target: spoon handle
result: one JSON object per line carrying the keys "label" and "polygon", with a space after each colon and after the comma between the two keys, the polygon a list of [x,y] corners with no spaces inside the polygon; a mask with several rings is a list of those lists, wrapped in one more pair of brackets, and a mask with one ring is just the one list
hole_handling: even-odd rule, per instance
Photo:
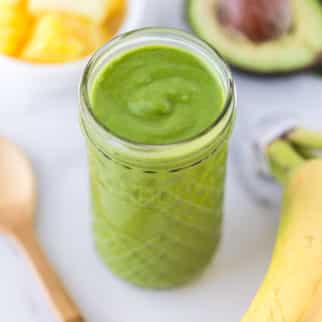
{"label": "spoon handle", "polygon": [[78,308],[64,288],[63,284],[56,273],[51,266],[42,249],[36,237],[32,228],[27,225],[18,230],[15,231],[14,236],[16,240],[28,258],[45,291],[52,306],[61,322],[85,322],[80,313]]}

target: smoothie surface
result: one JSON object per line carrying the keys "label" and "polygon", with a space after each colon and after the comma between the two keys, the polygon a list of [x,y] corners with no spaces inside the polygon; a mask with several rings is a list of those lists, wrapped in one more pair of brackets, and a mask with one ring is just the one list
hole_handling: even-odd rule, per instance
{"label": "smoothie surface", "polygon": [[216,119],[224,108],[225,97],[221,82],[205,63],[200,59],[186,50],[164,45],[143,46],[130,51],[109,62],[96,77],[93,83],[90,93],[90,100],[93,114],[97,121],[104,127],[117,136],[130,141],[143,144],[169,144],[183,141],[194,137],[206,130]]}

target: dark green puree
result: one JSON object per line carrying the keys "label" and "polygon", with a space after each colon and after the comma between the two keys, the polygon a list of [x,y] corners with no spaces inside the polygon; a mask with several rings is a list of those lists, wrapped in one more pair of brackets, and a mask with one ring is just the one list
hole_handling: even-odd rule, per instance
{"label": "dark green puree", "polygon": [[[170,287],[190,281],[196,275],[208,264],[214,254],[220,238],[222,218],[222,206],[228,138],[228,132],[218,149],[202,161],[198,158],[193,165],[175,171],[165,168],[158,171],[145,171],[144,165],[136,167],[125,166],[102,153],[93,145],[89,144],[92,197],[94,212],[94,232],[97,250],[112,272],[137,285],[145,287],[162,288]],[[97,121],[110,132],[119,137],[139,144],[167,144],[180,142],[197,136],[211,126],[224,108],[226,94],[218,77],[202,60],[185,50],[163,45],[138,48],[128,52],[109,62],[98,74],[94,80],[90,94],[92,112]],[[130,162],[133,157],[130,153],[126,161]]]}
{"label": "dark green puree", "polygon": [[194,137],[210,126],[222,110],[224,102],[224,96],[222,87],[214,74],[210,72],[205,64],[195,56],[186,51],[173,47],[157,46],[143,47],[129,52],[108,64],[96,78],[91,94],[91,100],[93,112],[99,123],[116,135],[125,139],[139,143],[150,144],[165,144],[178,142]]}

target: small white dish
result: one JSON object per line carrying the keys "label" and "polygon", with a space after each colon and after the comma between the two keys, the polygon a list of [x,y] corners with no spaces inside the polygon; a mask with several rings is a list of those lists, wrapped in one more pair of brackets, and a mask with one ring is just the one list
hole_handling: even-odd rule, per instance
{"label": "small white dish", "polygon": [[[73,62],[58,64],[34,64],[6,56],[0,54],[0,112],[5,112],[19,111],[28,109],[37,102],[44,99],[53,100],[57,99],[57,95],[76,95],[77,89],[81,74],[89,58],[89,57]],[[128,6],[127,15],[123,24],[117,34],[123,33],[141,27],[144,15],[145,3],[146,0],[128,0]]]}

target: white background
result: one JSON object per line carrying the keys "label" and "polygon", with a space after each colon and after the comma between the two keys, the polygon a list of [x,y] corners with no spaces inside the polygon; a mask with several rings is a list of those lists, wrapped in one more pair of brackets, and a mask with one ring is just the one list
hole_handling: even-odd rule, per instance
{"label": "white background", "polygon": [[[244,192],[238,174],[243,169],[235,162],[230,162],[227,190],[224,239],[218,256],[202,277],[187,287],[178,290],[157,292],[137,289],[113,277],[104,267],[94,253],[90,232],[90,219],[86,159],[84,143],[79,129],[76,91],[42,100],[35,98],[27,107],[21,101],[21,110],[8,110],[10,102],[2,100],[0,91],[1,108],[7,111],[0,114],[0,133],[11,138],[24,148],[33,162],[38,181],[39,201],[36,222],[37,233],[51,261],[65,282],[67,288],[81,307],[88,322],[238,322],[260,283],[269,262],[278,222],[278,210],[264,208],[258,205],[250,194]],[[322,80],[310,74],[278,78],[260,78],[234,72],[239,95],[238,118],[231,157],[239,153],[237,147],[243,147],[243,134],[256,118],[276,110],[293,116],[299,114],[304,123],[314,121],[322,128],[318,121],[322,119]],[[0,237],[0,321],[11,322],[55,322],[54,318],[37,283],[24,260],[17,251],[14,244],[4,237]],[[181,0],[149,0],[144,25],[184,26]]]}

